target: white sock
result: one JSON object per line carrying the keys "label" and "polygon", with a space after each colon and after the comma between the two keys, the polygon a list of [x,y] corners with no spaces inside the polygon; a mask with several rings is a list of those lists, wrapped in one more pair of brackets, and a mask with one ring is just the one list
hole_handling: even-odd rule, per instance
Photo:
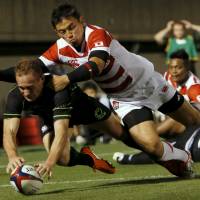
{"label": "white sock", "polygon": [[164,152],[160,160],[162,161],[175,160],[180,160],[186,162],[188,159],[188,154],[184,151],[180,149],[173,147],[170,143],[162,142],[164,150]]}

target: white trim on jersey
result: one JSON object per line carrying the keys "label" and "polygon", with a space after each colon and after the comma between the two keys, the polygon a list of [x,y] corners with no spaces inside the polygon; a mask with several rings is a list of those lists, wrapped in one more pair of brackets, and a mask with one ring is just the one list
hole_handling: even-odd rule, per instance
{"label": "white trim on jersey", "polygon": [[47,67],[56,65],[56,63],[52,61],[51,61],[43,56],[40,56],[39,59],[46,65],[44,66],[48,66]]}

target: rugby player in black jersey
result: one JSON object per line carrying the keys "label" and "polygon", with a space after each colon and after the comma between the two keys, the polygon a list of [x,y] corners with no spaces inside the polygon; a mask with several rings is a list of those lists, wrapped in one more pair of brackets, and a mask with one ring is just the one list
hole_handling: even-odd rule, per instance
{"label": "rugby player in black jersey", "polygon": [[40,175],[44,176],[46,175],[51,176],[52,167],[56,164],[63,166],[86,165],[106,173],[115,173],[115,168],[105,160],[96,157],[88,147],[83,147],[79,153],[72,147],[70,147],[70,136],[68,133],[68,128],[75,124],[86,124],[101,121],[107,119],[110,115],[110,111],[101,104],[84,94],[75,84],[71,85],[60,92],[56,92],[48,86],[50,76],[44,76],[39,65],[33,61],[26,60],[19,63],[16,68],[16,78],[17,86],[12,90],[8,94],[4,116],[4,125],[3,144],[9,160],[7,167],[7,172],[13,171],[18,166],[22,165],[25,161],[23,157],[17,153],[16,136],[20,122],[22,112],[40,116],[45,126],[42,127],[42,133],[44,146],[48,153],[48,157],[44,163],[37,163],[36,168]]}

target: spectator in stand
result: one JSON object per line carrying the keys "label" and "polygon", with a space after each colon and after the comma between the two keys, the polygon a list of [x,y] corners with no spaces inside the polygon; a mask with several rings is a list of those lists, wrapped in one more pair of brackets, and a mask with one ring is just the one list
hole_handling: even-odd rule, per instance
{"label": "spectator in stand", "polygon": [[169,59],[171,54],[179,49],[185,49],[189,56],[190,62],[190,68],[193,73],[195,73],[195,63],[198,59],[198,56],[194,41],[192,35],[188,34],[187,30],[193,28],[191,27],[196,28],[192,30],[198,30],[200,29],[199,27],[194,25],[194,27],[193,27],[191,23],[185,20],[181,20],[183,21],[169,21],[164,29],[160,30],[159,32],[155,34],[154,38],[158,44],[162,44],[166,43],[167,45],[165,50],[166,52],[166,61],[168,65]]}

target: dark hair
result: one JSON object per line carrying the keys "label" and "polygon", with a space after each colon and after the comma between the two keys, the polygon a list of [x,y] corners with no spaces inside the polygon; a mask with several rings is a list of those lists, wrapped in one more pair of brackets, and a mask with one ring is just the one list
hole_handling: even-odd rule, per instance
{"label": "dark hair", "polygon": [[98,88],[96,84],[90,81],[88,81],[84,83],[81,88],[82,88],[83,92],[84,91],[87,89],[92,89],[96,91],[97,92],[98,92]]}
{"label": "dark hair", "polygon": [[27,75],[28,74],[32,72],[33,72],[39,75],[40,76],[42,76],[43,72],[41,66],[41,64],[38,59],[34,60],[23,60],[18,63],[15,69],[15,72],[17,76]]}
{"label": "dark hair", "polygon": [[175,58],[184,59],[182,60],[187,60],[188,61],[189,60],[189,56],[187,52],[183,49],[180,49],[176,51],[172,53],[171,53],[170,57],[171,59]]}
{"label": "dark hair", "polygon": [[53,27],[55,28],[56,24],[57,24],[64,18],[70,17],[70,16],[75,18],[79,20],[80,19],[80,15],[78,11],[75,6],[71,5],[66,2],[66,3],[60,5],[53,10],[51,17],[51,22]]}
{"label": "dark hair", "polygon": [[185,31],[186,29],[185,24],[181,21],[174,21],[174,23],[172,25],[172,30],[176,24],[177,26],[177,24],[182,26]]}
{"label": "dark hair", "polygon": [[185,69],[186,67],[189,71],[191,63],[190,62],[188,53],[183,49],[180,49],[174,52],[170,55],[170,59],[182,59],[184,63]]}

